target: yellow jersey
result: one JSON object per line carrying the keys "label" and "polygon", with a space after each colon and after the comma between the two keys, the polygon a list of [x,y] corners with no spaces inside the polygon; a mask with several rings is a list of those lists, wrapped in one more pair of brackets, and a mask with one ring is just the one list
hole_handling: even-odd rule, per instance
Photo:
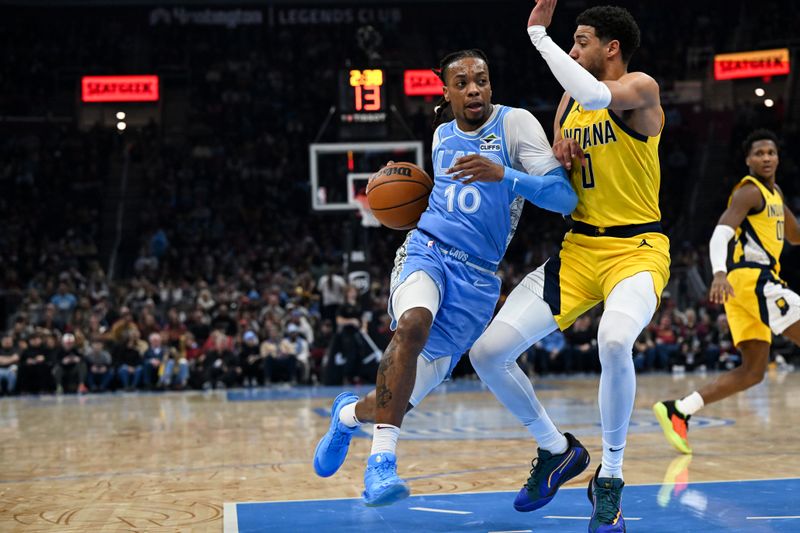
{"label": "yellow jersey", "polygon": [[661,221],[659,205],[660,171],[658,148],[661,134],[651,137],[638,133],[625,124],[619,116],[609,109],[590,111],[584,109],[571,98],[560,121],[561,137],[575,139],[582,148],[586,156],[586,166],[573,166],[569,176],[578,197],[577,207],[572,216],[574,220],[599,227],[623,226]]}
{"label": "yellow jersey", "polygon": [[757,178],[749,175],[743,178],[733,189],[728,201],[729,206],[734,192],[747,183],[752,183],[758,188],[764,199],[764,206],[761,210],[749,213],[737,229],[733,246],[733,253],[729,254],[728,269],[747,267],[768,268],[778,275],[780,271],[780,256],[782,252],[784,243],[784,202],[777,189],[771,190]]}

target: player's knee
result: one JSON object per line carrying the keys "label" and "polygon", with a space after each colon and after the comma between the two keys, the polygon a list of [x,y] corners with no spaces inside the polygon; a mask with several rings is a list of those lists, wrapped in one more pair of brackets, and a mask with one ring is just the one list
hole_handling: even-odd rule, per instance
{"label": "player's knee", "polygon": [[469,358],[474,370],[480,375],[490,364],[490,357],[491,353],[489,348],[489,344],[482,336],[472,347],[469,352]]}
{"label": "player's knee", "polygon": [[432,321],[431,313],[426,309],[420,308],[417,308],[406,311],[399,320],[394,340],[414,349],[418,352],[421,351],[427,341]]}
{"label": "player's knee", "polygon": [[632,357],[632,348],[633,342],[629,343],[628,339],[623,335],[611,333],[613,334],[601,336],[599,339],[599,349],[601,360],[620,359],[624,357]]}

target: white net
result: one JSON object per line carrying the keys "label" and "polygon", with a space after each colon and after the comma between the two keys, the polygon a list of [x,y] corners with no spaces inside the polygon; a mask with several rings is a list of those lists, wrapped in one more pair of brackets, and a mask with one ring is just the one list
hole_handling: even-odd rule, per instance
{"label": "white net", "polygon": [[377,218],[373,214],[370,208],[366,194],[357,194],[355,197],[358,207],[362,227],[380,227],[381,225]]}

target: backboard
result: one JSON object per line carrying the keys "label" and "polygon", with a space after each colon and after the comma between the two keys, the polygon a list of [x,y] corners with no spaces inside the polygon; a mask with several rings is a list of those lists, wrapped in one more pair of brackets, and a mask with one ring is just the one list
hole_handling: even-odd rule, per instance
{"label": "backboard", "polygon": [[358,210],[358,203],[356,197],[359,191],[365,188],[370,176],[390,160],[412,162],[424,168],[423,143],[419,141],[388,141],[384,142],[325,143],[309,145],[309,161],[312,208],[316,211]]}

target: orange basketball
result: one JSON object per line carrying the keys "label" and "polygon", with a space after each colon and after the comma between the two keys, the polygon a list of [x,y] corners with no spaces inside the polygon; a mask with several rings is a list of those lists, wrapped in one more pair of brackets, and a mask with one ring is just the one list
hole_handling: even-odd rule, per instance
{"label": "orange basketball", "polygon": [[406,162],[395,162],[383,168],[370,178],[366,191],[368,202],[373,214],[384,226],[398,230],[407,230],[415,227],[421,215],[427,207],[429,195],[433,187],[433,181],[425,171],[414,164]]}

